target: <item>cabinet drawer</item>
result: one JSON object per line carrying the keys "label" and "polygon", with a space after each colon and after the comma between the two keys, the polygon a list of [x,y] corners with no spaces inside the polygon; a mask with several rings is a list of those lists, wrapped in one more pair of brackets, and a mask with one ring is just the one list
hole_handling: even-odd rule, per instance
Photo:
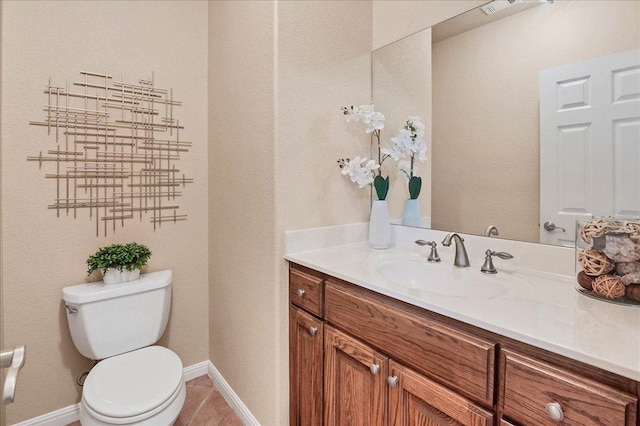
{"label": "cabinet drawer", "polygon": [[561,411],[563,425],[636,425],[637,398],[626,393],[581,376],[504,349],[501,355],[501,370],[502,386],[499,404],[505,416],[523,425],[554,425],[559,423],[546,412],[546,404],[554,404],[556,416]]}
{"label": "cabinet drawer", "polygon": [[325,291],[325,316],[327,320],[370,343],[395,359],[429,377],[488,407],[493,406],[495,344],[453,329],[445,325],[412,312],[409,312],[373,297],[365,291],[328,279]]}
{"label": "cabinet drawer", "polygon": [[292,267],[289,274],[289,296],[292,303],[322,318],[323,310],[323,296],[324,292],[323,283],[323,277],[312,275],[311,274]]}

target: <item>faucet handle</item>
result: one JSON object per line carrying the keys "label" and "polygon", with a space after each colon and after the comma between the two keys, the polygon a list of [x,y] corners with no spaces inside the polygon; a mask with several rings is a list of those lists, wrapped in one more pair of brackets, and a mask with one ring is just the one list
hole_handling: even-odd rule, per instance
{"label": "faucet handle", "polygon": [[485,252],[485,262],[481,268],[481,272],[489,274],[496,274],[497,270],[493,264],[492,257],[495,256],[501,259],[507,260],[514,258],[511,254],[504,252],[496,252],[489,249]]}
{"label": "faucet handle", "polygon": [[492,251],[491,253],[492,255],[504,260],[512,259],[514,256],[508,253],[504,252],[498,252]]}
{"label": "faucet handle", "polygon": [[438,253],[437,248],[437,243],[434,241],[432,241],[416,240],[415,243],[420,246],[424,246],[428,245],[431,246],[431,251],[427,259],[428,262],[440,262],[441,260]]}

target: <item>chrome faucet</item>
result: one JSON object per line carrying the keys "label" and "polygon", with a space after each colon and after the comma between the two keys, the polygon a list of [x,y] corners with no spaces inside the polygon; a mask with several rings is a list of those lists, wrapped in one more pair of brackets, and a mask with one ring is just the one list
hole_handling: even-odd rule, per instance
{"label": "chrome faucet", "polygon": [[489,225],[487,228],[481,235],[482,236],[486,237],[497,236],[499,235],[498,230],[494,225]]}
{"label": "chrome faucet", "polygon": [[455,239],[455,245],[456,249],[454,262],[454,266],[459,267],[469,267],[470,265],[463,238],[457,233],[448,233],[442,242],[442,245],[447,247],[451,245],[451,239]]}

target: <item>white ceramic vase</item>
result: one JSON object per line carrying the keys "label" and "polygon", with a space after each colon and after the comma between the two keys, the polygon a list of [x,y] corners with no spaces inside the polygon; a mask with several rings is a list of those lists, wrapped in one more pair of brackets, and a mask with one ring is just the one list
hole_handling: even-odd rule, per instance
{"label": "white ceramic vase", "polygon": [[421,223],[420,209],[418,199],[407,199],[405,202],[402,221],[403,225],[419,227]]}
{"label": "white ceramic vase", "polygon": [[115,268],[108,268],[103,274],[103,280],[104,284],[113,284],[134,281],[138,279],[140,274],[140,270],[138,269],[130,271],[124,270],[121,271]]}
{"label": "white ceramic vase", "polygon": [[390,226],[388,205],[386,200],[377,200],[372,203],[369,227],[369,238],[370,246],[375,249],[388,249],[390,242]]}

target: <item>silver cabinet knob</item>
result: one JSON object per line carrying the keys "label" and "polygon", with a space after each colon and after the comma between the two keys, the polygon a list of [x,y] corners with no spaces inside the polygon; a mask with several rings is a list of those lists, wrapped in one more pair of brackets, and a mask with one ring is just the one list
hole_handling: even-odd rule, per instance
{"label": "silver cabinet knob", "polygon": [[388,383],[390,387],[396,387],[398,384],[399,380],[397,376],[390,376],[388,377],[387,378],[387,383]]}
{"label": "silver cabinet knob", "polygon": [[370,370],[373,375],[376,375],[380,370],[380,366],[378,364],[372,363],[370,366]]}
{"label": "silver cabinet knob", "polygon": [[316,327],[311,326],[310,328],[309,326],[309,334],[313,336],[317,334],[318,328]]}
{"label": "silver cabinet knob", "polygon": [[545,406],[545,410],[549,417],[551,419],[555,421],[560,421],[564,419],[564,414],[562,408],[560,404],[556,402],[552,402],[554,403],[547,403]]}
{"label": "silver cabinet knob", "polygon": [[564,232],[566,232],[566,230],[564,228],[556,226],[553,222],[550,222],[548,221],[543,224],[544,229],[548,231],[560,230]]}
{"label": "silver cabinet knob", "polygon": [[305,293],[306,293],[305,290],[301,289],[299,289],[298,288],[297,293],[299,297],[304,297]]}

